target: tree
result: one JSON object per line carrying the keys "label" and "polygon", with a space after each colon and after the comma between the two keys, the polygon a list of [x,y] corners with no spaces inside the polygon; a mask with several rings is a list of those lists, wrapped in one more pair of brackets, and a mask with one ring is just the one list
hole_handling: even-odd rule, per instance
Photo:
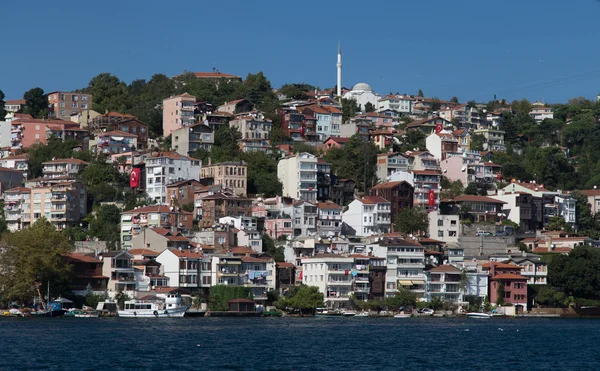
{"label": "tree", "polygon": [[372,112],[374,112],[376,108],[371,102],[367,102],[365,105],[364,111],[367,113]]}
{"label": "tree", "polygon": [[228,301],[240,298],[248,299],[252,299],[252,295],[250,289],[246,287],[240,286],[217,285],[211,287],[208,302],[208,306],[211,311],[228,311]]}
{"label": "tree", "polygon": [[127,85],[117,77],[109,73],[101,73],[90,80],[88,87],[83,90],[87,93],[92,94],[93,98],[93,105],[95,110],[101,113],[108,111],[115,111],[123,113],[127,112],[130,105],[129,95],[127,93]]}
{"label": "tree", "polygon": [[127,175],[119,171],[118,163],[113,163],[107,162],[101,154],[100,156],[93,159],[80,173],[82,181],[86,186],[90,202],[90,206],[96,205],[102,202],[124,200],[126,192],[132,192],[129,188],[129,180]]}
{"label": "tree", "polygon": [[272,145],[280,143],[284,143],[289,142],[291,141],[291,137],[287,135],[283,129],[279,126],[273,126],[271,132],[270,140]]}
{"label": "tree", "polygon": [[467,195],[478,195],[477,186],[473,181],[471,184],[470,182],[464,190],[464,194]]}
{"label": "tree", "polygon": [[557,216],[553,216],[549,218],[549,221],[545,228],[549,230],[572,232],[572,227],[567,223],[563,217]]}
{"label": "tree", "polygon": [[47,295],[46,288],[49,281],[52,294],[58,296],[69,292],[70,274],[70,266],[62,256],[70,252],[70,245],[65,235],[58,231],[54,226],[44,219],[40,219],[30,226],[20,231],[4,235],[0,247],[0,297],[13,301],[27,303],[37,294],[36,287],[36,282],[42,283],[40,289],[43,294]]}
{"label": "tree", "polygon": [[598,268],[600,265],[600,249],[589,246],[577,246],[567,255],[553,255],[552,259],[548,264],[548,283],[552,286],[562,291],[567,295],[577,298],[593,299],[596,300],[600,299],[600,274]]}
{"label": "tree", "polygon": [[263,232],[261,235],[263,252],[270,256],[277,262],[281,262],[285,261],[284,252],[284,246],[278,246],[272,238],[268,234]]}
{"label": "tree", "polygon": [[418,97],[424,97],[424,94],[422,90],[420,88],[418,91]]}
{"label": "tree", "polygon": [[298,142],[293,145],[293,152],[296,153],[302,153],[304,152],[309,153],[316,156],[320,156],[322,153],[322,151],[320,147],[311,145],[306,143],[307,142]]}
{"label": "tree", "polygon": [[497,297],[496,304],[502,306],[500,305],[504,305],[505,301],[504,302],[505,291],[505,287],[503,282],[499,281],[498,284],[496,291],[497,295]]}
{"label": "tree", "polygon": [[194,210],[194,204],[193,202],[189,202],[182,205],[181,208],[184,211],[189,212],[193,212]]}
{"label": "tree", "polygon": [[335,174],[341,178],[348,178],[353,179],[362,190],[365,191],[377,183],[376,165],[378,150],[376,146],[371,142],[365,142],[360,135],[353,135],[343,148],[332,148],[328,150],[325,156],[325,160],[332,164],[332,169],[335,169]]}
{"label": "tree", "polygon": [[211,148],[210,154],[211,160],[215,163],[226,161],[239,160],[241,157],[241,152],[239,146],[239,142],[241,139],[241,134],[237,128],[224,125],[215,130],[214,136],[214,144]]}
{"label": "tree", "polygon": [[471,135],[470,149],[476,151],[483,151],[484,149],[484,145],[486,141],[484,135],[480,134],[475,134]]}
{"label": "tree", "polygon": [[110,204],[104,205],[97,206],[94,213],[89,215],[86,219],[88,223],[88,233],[90,237],[95,237],[102,241],[107,241],[110,250],[114,250],[118,245],[120,238],[119,228],[120,222],[120,210],[117,206]]}
{"label": "tree", "polygon": [[412,307],[416,306],[416,294],[410,290],[399,285],[400,286],[394,296],[386,300],[387,304],[388,305],[395,308],[408,307]]}
{"label": "tree", "polygon": [[429,222],[427,212],[421,207],[415,207],[413,208],[406,208],[401,210],[396,217],[394,225],[396,231],[407,234],[411,234],[426,233],[428,230]]}
{"label": "tree", "polygon": [[48,101],[47,96],[42,88],[36,87],[25,92],[23,98],[26,102],[23,108],[23,113],[28,114],[35,118],[46,118],[48,114]]}
{"label": "tree", "polygon": [[33,179],[42,176],[43,172],[43,162],[51,161],[53,158],[58,159],[76,157],[87,161],[90,157],[89,152],[75,152],[72,150],[80,144],[78,142],[70,139],[63,141],[58,138],[49,138],[46,143],[35,143],[26,150],[27,154],[28,174],[28,179]]}
{"label": "tree", "polygon": [[0,91],[0,120],[4,120],[5,117],[7,113],[4,108],[6,103],[5,100],[5,95],[1,89]]}
{"label": "tree", "polygon": [[285,297],[279,299],[275,304],[279,309],[291,309],[296,310],[303,314],[314,314],[316,309],[323,306],[324,295],[320,292],[318,288],[313,286],[301,285],[301,286],[292,288]]}
{"label": "tree", "polygon": [[315,87],[311,85],[307,84],[285,84],[279,89],[279,93],[285,95],[289,99],[301,100],[305,100],[310,97],[306,94],[308,91],[314,91]]}
{"label": "tree", "polygon": [[360,112],[360,109],[355,99],[347,99],[343,98],[342,101],[342,123],[346,123],[346,121],[353,117],[359,112]]}
{"label": "tree", "polygon": [[434,97],[433,96],[432,101],[430,107],[431,110],[433,111],[437,111],[441,109],[441,103],[439,99],[440,98]]}
{"label": "tree", "polygon": [[259,194],[265,197],[270,197],[282,194],[282,185],[277,176],[277,161],[262,151],[255,151],[253,152],[244,153],[242,157],[248,165],[247,182],[247,192],[250,194]]}
{"label": "tree", "polygon": [[453,96],[450,100],[450,102],[457,104],[459,103],[459,99],[455,96]]}

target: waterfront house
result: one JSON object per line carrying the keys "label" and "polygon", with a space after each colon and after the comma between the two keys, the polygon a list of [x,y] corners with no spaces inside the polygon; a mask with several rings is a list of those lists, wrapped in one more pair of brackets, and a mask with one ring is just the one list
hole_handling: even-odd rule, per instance
{"label": "waterfront house", "polygon": [[72,277],[71,285],[74,295],[86,296],[90,289],[92,293],[96,295],[102,295],[106,292],[109,279],[109,277],[103,275],[103,261],[91,256],[80,253],[70,252],[63,257],[71,267]]}
{"label": "waterfront house", "polygon": [[[441,265],[436,267],[432,268],[425,272],[426,278],[426,286],[425,301],[431,302],[435,296],[439,298],[443,301],[448,302],[459,303],[463,301],[463,291],[461,287],[461,271],[452,265]],[[464,283],[466,286],[466,278]]]}
{"label": "waterfront house", "polygon": [[501,302],[514,305],[517,313],[524,312],[527,308],[527,285],[528,277],[521,275],[522,267],[514,264],[499,263],[495,262],[492,262],[481,265],[483,269],[488,271],[490,279],[489,290],[489,296],[490,302],[496,304]]}
{"label": "waterfront house", "polygon": [[109,278],[107,289],[109,297],[113,297],[120,291],[127,293],[130,297],[134,297],[137,286],[135,276],[135,270],[133,265],[134,261],[133,256],[126,251],[108,251],[101,253],[100,257],[103,262],[102,272],[102,276],[110,277]]}

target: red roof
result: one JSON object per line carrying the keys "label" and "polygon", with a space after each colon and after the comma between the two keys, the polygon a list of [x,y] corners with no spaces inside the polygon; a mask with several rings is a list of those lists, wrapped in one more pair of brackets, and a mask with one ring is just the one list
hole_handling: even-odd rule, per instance
{"label": "red roof", "polygon": [[329,137],[325,142],[331,141],[335,142],[339,144],[344,144],[348,142],[349,142],[350,138],[334,137]]}
{"label": "red roof", "polygon": [[492,280],[527,280],[529,279],[525,277],[520,275],[507,273],[508,274],[502,274],[492,277]]}
{"label": "red roof", "polygon": [[242,255],[246,254],[257,255],[257,252],[256,252],[252,249],[248,247],[234,247],[230,250],[233,255]]}
{"label": "red roof", "polygon": [[341,210],[342,208],[342,207],[330,201],[325,201],[327,202],[319,202],[316,206],[320,209],[334,209]]}
{"label": "red roof", "polygon": [[428,170],[413,170],[412,172],[417,175],[426,175],[441,176],[441,172],[440,171]]}
{"label": "red roof", "polygon": [[29,188],[21,187],[17,187],[15,188],[10,189],[6,191],[4,192],[6,193],[29,193],[31,190]]}
{"label": "red roof", "polygon": [[441,252],[428,249],[425,249],[424,253],[426,254],[424,255],[442,255],[445,253]]}
{"label": "red roof", "polygon": [[353,254],[349,255],[349,257],[357,259],[370,259],[371,257],[366,255],[360,254]]}
{"label": "red roof", "polygon": [[66,258],[72,261],[76,261],[84,263],[101,263],[101,261],[100,260],[88,255],[86,255],[82,253],[71,252],[64,255]]}
{"label": "red roof", "polygon": [[460,270],[453,266],[449,265],[441,265],[428,270],[431,272],[435,272],[454,273],[460,273]]}
{"label": "red roof", "polygon": [[151,228],[151,230],[163,236],[172,241],[189,242],[189,239],[183,236],[178,232],[174,233],[169,230],[162,228]]}
{"label": "red roof", "polygon": [[502,201],[489,197],[485,196],[471,195],[462,195],[457,197],[456,197],[452,200],[458,202],[484,202],[498,204],[506,204],[506,202]]}
{"label": "red roof", "polygon": [[390,202],[381,197],[377,196],[364,196],[363,198],[358,200],[364,204],[371,204],[384,203],[388,203]]}
{"label": "red roof", "polygon": [[152,256],[158,256],[160,253],[156,251],[149,249],[145,249],[141,248],[143,249],[132,249],[128,250],[129,253],[133,255]]}
{"label": "red roof", "polygon": [[142,207],[135,209],[124,211],[122,213],[130,214],[147,213],[171,213],[174,211],[171,211],[169,207],[160,205],[151,205],[153,206],[148,206]]}
{"label": "red roof", "polygon": [[386,182],[377,184],[370,189],[390,189],[395,187],[403,183],[407,183],[408,182],[400,181],[395,181],[391,182]]}
{"label": "red roof", "polygon": [[423,239],[419,239],[419,242],[423,244],[446,244],[444,243],[446,242],[437,240],[430,238],[421,238]]}
{"label": "red roof", "polygon": [[186,258],[201,258],[203,255],[199,253],[189,250],[183,250],[181,251],[177,249],[169,249],[172,253],[179,257]]}
{"label": "red roof", "polygon": [[[493,262],[493,265],[494,263],[496,269],[522,269],[522,267],[514,264],[503,263]],[[482,269],[490,269],[491,267],[492,262],[488,263],[486,263],[482,264]]]}
{"label": "red roof", "polygon": [[294,264],[286,262],[277,262],[276,265],[277,268],[295,268],[296,266]]}
{"label": "red roof", "polygon": [[101,134],[98,135],[98,137],[116,136],[121,137],[137,137],[137,135],[128,133],[123,131],[117,130],[112,130],[114,131],[105,132]]}
{"label": "red roof", "polygon": [[24,99],[19,99],[15,100],[6,100],[5,103],[7,105],[22,105],[26,104],[26,100]]}
{"label": "red roof", "polygon": [[600,189],[594,189],[590,190],[581,190],[577,192],[579,192],[589,197],[598,196],[600,196]]}
{"label": "red roof", "polygon": [[241,257],[242,262],[247,263],[265,263],[270,262],[269,260],[260,258],[246,256],[242,256],[244,257]]}
{"label": "red roof", "polygon": [[43,164],[60,164],[64,163],[73,164],[88,164],[88,163],[82,160],[73,158],[67,158],[65,159],[59,159],[43,162]]}

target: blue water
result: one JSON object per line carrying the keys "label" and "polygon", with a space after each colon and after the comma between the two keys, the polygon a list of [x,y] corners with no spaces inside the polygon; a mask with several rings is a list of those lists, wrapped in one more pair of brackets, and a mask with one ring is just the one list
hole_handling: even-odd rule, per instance
{"label": "blue water", "polygon": [[0,319],[0,370],[381,370],[600,370],[600,320],[582,319],[476,319],[412,318],[408,319],[338,318],[225,318],[133,319],[106,318],[90,319],[67,318],[55,319],[6,319]]}

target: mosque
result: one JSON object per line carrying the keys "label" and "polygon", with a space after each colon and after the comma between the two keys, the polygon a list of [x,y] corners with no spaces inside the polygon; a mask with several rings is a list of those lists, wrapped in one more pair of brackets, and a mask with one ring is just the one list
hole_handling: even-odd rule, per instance
{"label": "mosque", "polygon": [[[354,99],[357,103],[363,112],[367,103],[371,103],[375,109],[377,109],[380,96],[375,94],[370,86],[366,83],[357,83],[350,91],[346,92],[343,96],[344,99]],[[337,65],[337,97],[342,96],[342,61],[341,44],[338,44],[338,57],[336,67]]]}

